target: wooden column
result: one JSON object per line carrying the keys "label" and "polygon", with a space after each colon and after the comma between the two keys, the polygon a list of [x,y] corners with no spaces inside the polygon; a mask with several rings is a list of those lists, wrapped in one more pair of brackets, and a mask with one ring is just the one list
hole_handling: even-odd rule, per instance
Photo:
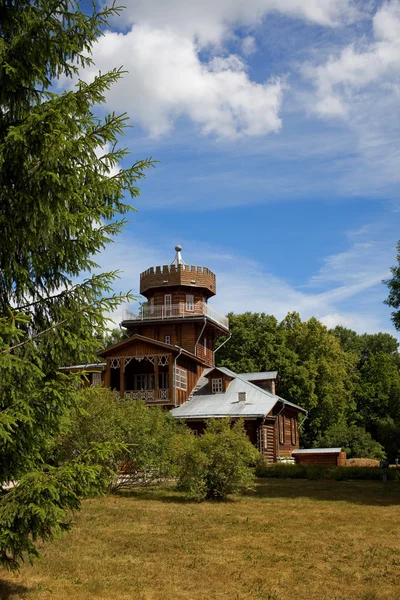
{"label": "wooden column", "polygon": [[125,373],[124,369],[125,363],[125,359],[126,358],[122,357],[120,359],[120,394],[122,398],[124,396],[125,388]]}
{"label": "wooden column", "polygon": [[171,353],[169,356],[169,403],[172,404],[174,403],[174,379],[173,375],[174,361],[174,357]]}
{"label": "wooden column", "polygon": [[110,388],[111,386],[111,373],[110,362],[111,362],[109,358],[107,358],[106,361],[106,368],[104,378],[104,385],[106,388]]}
{"label": "wooden column", "polygon": [[157,403],[158,399],[159,393],[159,365],[158,363],[159,359],[158,355],[155,355],[154,358],[154,399]]}

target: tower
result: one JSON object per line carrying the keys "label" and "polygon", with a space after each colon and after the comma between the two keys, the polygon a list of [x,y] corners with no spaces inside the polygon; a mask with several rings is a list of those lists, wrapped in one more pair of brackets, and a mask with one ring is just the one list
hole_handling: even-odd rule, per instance
{"label": "tower", "polygon": [[140,292],[147,300],[141,307],[138,314],[127,313],[122,323],[131,333],[179,347],[197,357],[206,366],[214,366],[214,346],[216,337],[229,332],[228,319],[219,313],[208,304],[208,300],[216,294],[216,275],[206,267],[186,265],[181,256],[182,247],[177,244],[175,257],[170,265],[151,267],[140,274]]}

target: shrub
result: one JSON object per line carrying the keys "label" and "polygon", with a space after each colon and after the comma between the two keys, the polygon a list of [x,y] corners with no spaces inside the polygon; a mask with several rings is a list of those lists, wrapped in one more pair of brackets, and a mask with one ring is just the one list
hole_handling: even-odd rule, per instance
{"label": "shrub", "polygon": [[[109,486],[115,490],[128,479],[129,485],[143,485],[162,481],[173,475],[173,443],[177,429],[177,424],[174,418],[159,407],[148,408],[143,401],[122,400],[119,394],[103,388],[94,387],[83,390],[83,401],[78,410],[74,412],[67,433],[59,441],[56,455],[56,459],[60,461],[77,456],[91,448],[95,444],[107,442],[115,446],[115,451],[108,458],[107,466],[116,474]],[[119,473],[120,467],[125,464],[125,476]]]}
{"label": "shrub", "polygon": [[[297,465],[284,465],[280,464],[267,466],[268,465],[259,464],[256,469],[256,476],[263,478],[289,478],[315,480],[319,479],[340,481],[353,480],[382,480],[382,470],[378,467],[347,467],[329,466]],[[400,469],[388,469],[388,479],[393,480],[400,479]]]}
{"label": "shrub", "polygon": [[254,480],[254,465],[259,454],[249,440],[244,429],[244,422],[240,420],[231,425],[231,420],[229,418],[209,421],[203,436],[195,437],[190,433],[182,435],[178,446],[179,455],[178,478],[178,488],[184,492],[187,498],[196,500],[211,499],[224,499],[230,494],[240,492],[251,486]]}
{"label": "shrub", "polygon": [[344,423],[338,423],[328,428],[322,436],[317,440],[316,447],[341,447],[346,453],[349,458],[368,458],[380,460],[385,459],[385,452],[383,446],[372,438],[372,436],[362,427],[355,425],[348,425]]}

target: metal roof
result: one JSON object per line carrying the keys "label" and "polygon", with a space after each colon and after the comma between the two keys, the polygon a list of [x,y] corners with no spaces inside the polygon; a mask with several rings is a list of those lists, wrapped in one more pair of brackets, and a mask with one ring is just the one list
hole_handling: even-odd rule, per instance
{"label": "metal roof", "polygon": [[272,371],[268,372],[261,372],[247,373],[243,373],[239,374],[240,377],[247,380],[248,381],[258,381],[276,379],[277,377],[277,371]]}
{"label": "metal roof", "polygon": [[[173,409],[171,413],[174,417],[187,419],[219,417],[229,416],[236,417],[265,417],[273,408],[277,402],[287,402],[278,396],[274,395],[243,378],[243,377],[224,367],[213,367],[205,370],[197,385],[197,389],[191,400],[180,406]],[[226,392],[214,394],[209,393],[207,374],[214,370],[218,370],[232,378],[231,382]],[[247,392],[247,402],[240,402],[238,398],[238,392]],[[301,407],[287,403],[305,412]]]}
{"label": "metal roof", "polygon": [[341,452],[343,450],[340,448],[315,448],[313,449],[300,449],[294,450],[293,449],[292,454],[325,454],[337,454]]}
{"label": "metal roof", "polygon": [[59,368],[59,370],[81,369],[86,369],[97,368],[104,368],[106,365],[105,361],[101,363],[89,363],[77,365],[64,366]]}

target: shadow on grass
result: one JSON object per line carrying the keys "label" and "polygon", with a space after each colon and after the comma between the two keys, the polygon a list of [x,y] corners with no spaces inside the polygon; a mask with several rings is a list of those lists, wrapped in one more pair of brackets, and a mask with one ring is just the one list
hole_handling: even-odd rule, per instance
{"label": "shadow on grass", "polygon": [[[386,484],[376,481],[344,481],[320,480],[288,479],[271,478],[263,479],[256,480],[255,488],[244,493],[244,497],[263,499],[270,501],[276,499],[297,499],[304,498],[318,502],[335,501],[374,506],[385,506],[400,505],[400,482],[390,482]],[[125,489],[114,492],[115,496],[125,498],[133,498],[147,501],[177,504],[196,504],[196,502],[187,499],[177,491],[175,485],[169,486]],[[214,500],[205,500],[210,503],[230,503],[239,501],[240,496],[233,496],[222,501]]]}
{"label": "shadow on grass", "polygon": [[1,600],[16,600],[21,598],[25,598],[25,594],[30,590],[26,586],[19,584],[5,581],[0,579],[0,596]]}
{"label": "shadow on grass", "polygon": [[[198,504],[198,501],[187,499],[183,494],[178,491],[174,485],[169,486],[171,487],[136,488],[121,490],[114,492],[114,495],[126,498],[134,498],[142,500],[157,501],[165,503],[188,504]],[[231,503],[236,501],[236,498],[228,498],[223,500],[207,499],[206,502],[213,503]]]}
{"label": "shadow on grass", "polygon": [[319,480],[287,479],[279,479],[269,478],[267,479],[258,479],[254,490],[246,492],[245,496],[269,499],[278,499],[282,498],[291,499],[305,498],[316,501],[337,501],[374,506],[385,506],[400,505],[400,482],[392,482],[386,483],[375,481],[341,481]]}

